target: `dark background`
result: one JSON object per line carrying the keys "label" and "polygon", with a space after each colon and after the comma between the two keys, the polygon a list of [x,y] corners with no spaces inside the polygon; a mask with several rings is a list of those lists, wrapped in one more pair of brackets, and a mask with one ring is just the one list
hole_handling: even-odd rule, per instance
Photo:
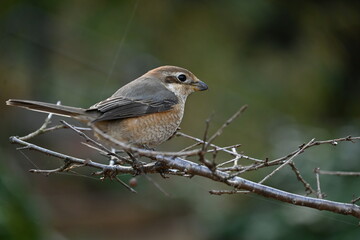
{"label": "dark background", "polygon": [[[188,100],[182,127],[183,132],[199,137],[203,135],[205,118],[213,114],[210,131],[214,131],[243,104],[249,104],[249,108],[243,116],[229,127],[216,143],[223,146],[240,143],[245,154],[262,159],[283,156],[314,137],[319,140],[360,134],[360,1],[262,1],[188,1],[184,0],[128,1],[2,1],[0,9],[0,76],[1,110],[0,183],[0,239],[229,239],[357,239],[360,235],[358,221],[354,218],[284,204],[253,195],[211,196],[208,191],[222,186],[200,178],[186,179],[174,177],[165,180],[158,176],[152,178],[172,196],[168,198],[144,177],[138,177],[138,194],[132,194],[118,183],[80,175],[89,175],[90,171],[80,170],[78,174],[59,174],[46,177],[29,173],[28,169],[57,167],[61,161],[34,152],[18,151],[7,141],[10,135],[24,135],[39,127],[46,115],[4,106],[8,98],[19,98],[55,102],[60,99],[64,105],[87,107],[113,93],[119,87],[157,66],[170,64],[187,68],[209,85],[209,91],[194,94]],[[336,147],[322,146],[309,150],[295,160],[304,177],[315,187],[314,167],[326,170],[360,171],[360,143],[343,143]],[[65,130],[37,137],[33,142],[75,156],[97,160],[104,159],[79,143],[81,139],[74,133]],[[359,194],[359,179],[355,177],[322,176],[322,189],[331,200],[348,202]],[[285,168],[267,183],[272,186],[304,195],[304,189],[289,169]],[[176,151],[193,142],[177,137],[161,146],[159,150]],[[259,180],[270,170],[246,175],[248,179]],[[53,124],[57,124],[60,118],[53,118]],[[126,182],[131,176],[122,176]]]}

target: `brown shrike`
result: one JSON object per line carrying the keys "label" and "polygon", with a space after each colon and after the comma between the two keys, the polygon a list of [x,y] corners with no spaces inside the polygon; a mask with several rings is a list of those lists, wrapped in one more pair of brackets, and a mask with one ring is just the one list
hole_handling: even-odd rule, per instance
{"label": "brown shrike", "polygon": [[189,71],[183,68],[174,66],[162,66],[152,70],[122,87],[118,90],[110,97],[86,109],[35,101],[11,99],[6,102],[8,105],[21,107],[41,112],[52,113],[63,116],[71,117],[86,123],[90,126],[94,125],[108,135],[120,141],[137,147],[152,148],[162,143],[167,140],[175,133],[179,126],[183,117],[185,104],[187,98],[192,92],[207,90],[208,86]]}

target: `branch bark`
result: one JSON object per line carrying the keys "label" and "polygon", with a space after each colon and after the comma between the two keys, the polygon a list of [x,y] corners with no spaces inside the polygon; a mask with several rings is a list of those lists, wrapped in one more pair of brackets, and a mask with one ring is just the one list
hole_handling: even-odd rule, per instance
{"label": "branch bark", "polygon": [[[118,174],[146,175],[151,174],[172,175],[186,177],[199,176],[213,181],[220,182],[233,190],[214,190],[209,192],[216,195],[244,193],[254,193],[269,198],[295,205],[334,212],[339,214],[350,215],[360,219],[360,207],[355,204],[360,198],[355,198],[349,203],[344,203],[322,199],[324,195],[320,191],[320,175],[325,174],[344,176],[359,176],[359,172],[324,171],[317,168],[317,191],[303,178],[299,170],[295,167],[294,159],[308,148],[324,144],[338,145],[338,142],[356,142],[360,137],[351,137],[351,136],[323,141],[311,141],[298,147],[298,149],[282,157],[272,160],[267,159],[263,160],[254,158],[237,152],[236,149],[240,144],[222,147],[215,145],[212,141],[220,135],[226,127],[246,109],[245,105],[230,118],[207,140],[207,126],[205,137],[201,139],[182,133],[176,134],[196,142],[183,151],[173,152],[163,152],[137,148],[115,139],[93,126],[92,130],[117,146],[129,155],[125,157],[119,155],[86,135],[82,128],[78,128],[65,122],[61,125],[53,127],[47,127],[50,122],[51,114],[47,117],[43,125],[37,130],[24,137],[10,137],[9,142],[23,146],[18,149],[33,150],[63,160],[63,166],[51,170],[33,169],[29,171],[36,173],[50,174],[72,170],[81,167],[89,167],[100,171],[94,173],[103,179],[108,177],[119,182],[132,192],[137,192],[118,178]],[[109,158],[109,164],[104,164],[91,160],[78,158],[48,149],[29,142],[28,140],[42,134],[61,129],[69,128],[86,140],[86,146],[96,150],[101,154]],[[317,198],[295,194],[261,184],[267,179],[271,177],[288,164],[295,173],[297,181],[301,182],[308,194],[316,194]],[[272,166],[279,166],[259,182],[255,182],[239,176],[243,173]],[[216,164],[215,160],[219,151],[230,155],[233,159]],[[136,158],[139,156],[146,157],[153,161],[149,163],[141,162]],[[191,162],[184,158],[197,156],[200,163]],[[250,160],[250,164],[243,166],[238,163],[242,159]],[[212,160],[206,159],[206,154],[211,154]],[[202,148],[192,149],[200,145]],[[229,163],[233,166],[226,167]]]}
{"label": "branch bark", "polygon": [[179,170],[189,174],[205,177],[215,181],[222,182],[229,186],[239,189],[246,190],[259,195],[295,205],[304,206],[321,210],[325,210],[346,215],[351,215],[360,219],[360,207],[354,204],[349,204],[326,200],[308,197],[286,192],[278,189],[253,182],[240,177],[235,177],[229,178],[230,175],[221,171],[217,171],[213,172],[206,167],[183,159],[158,155],[157,160],[164,163],[168,166]]}
{"label": "branch bark", "polygon": [[[303,196],[287,192],[267,186],[236,176],[232,176],[229,174],[219,170],[211,171],[208,167],[183,159],[179,157],[175,157],[158,154],[155,158],[157,161],[163,163],[167,168],[177,170],[186,174],[204,177],[214,181],[221,182],[236,189],[242,189],[265,197],[274,199],[296,205],[308,207],[320,210],[325,210],[346,215],[351,215],[357,218],[360,218],[360,206],[353,204],[349,204]],[[10,142],[19,144],[24,146],[28,149],[44,153],[64,160],[105,171],[115,172],[117,174],[123,173],[132,174],[137,174],[133,167],[127,166],[102,164],[89,160],[77,158],[53,151],[49,150],[22,140],[16,137],[10,137]],[[144,173],[158,173],[159,169],[155,167],[155,163],[150,163],[141,167]]]}

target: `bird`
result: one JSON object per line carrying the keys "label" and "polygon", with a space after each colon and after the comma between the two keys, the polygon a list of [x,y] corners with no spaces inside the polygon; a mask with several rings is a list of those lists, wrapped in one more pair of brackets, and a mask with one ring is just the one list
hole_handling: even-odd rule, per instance
{"label": "bird", "polygon": [[[82,108],[29,100],[9,99],[6,103],[7,105],[20,107],[36,111],[48,113],[73,118],[90,126],[94,126],[106,134],[117,140],[134,147],[152,149],[172,137],[178,129],[183,117],[185,105],[188,96],[194,92],[207,90],[208,86],[204,82],[199,80],[194,74],[185,68],[174,66],[161,66],[147,72],[143,75],[123,86],[108,98],[95,104],[88,108]],[[95,133],[95,136],[103,140],[102,137]]]}

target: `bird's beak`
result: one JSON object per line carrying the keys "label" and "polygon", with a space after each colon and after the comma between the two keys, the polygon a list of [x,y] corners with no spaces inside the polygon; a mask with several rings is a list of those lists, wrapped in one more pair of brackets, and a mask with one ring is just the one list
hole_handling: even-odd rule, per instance
{"label": "bird's beak", "polygon": [[207,83],[206,85],[204,82],[203,82],[199,80],[199,81],[194,82],[192,85],[194,86],[194,90],[197,91],[203,91],[208,89]]}

